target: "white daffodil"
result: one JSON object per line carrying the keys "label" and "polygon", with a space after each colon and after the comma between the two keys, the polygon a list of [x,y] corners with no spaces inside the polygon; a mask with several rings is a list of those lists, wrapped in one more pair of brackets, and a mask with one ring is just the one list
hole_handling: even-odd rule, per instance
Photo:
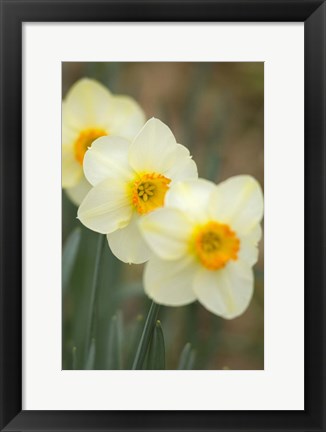
{"label": "white daffodil", "polygon": [[187,148],[177,143],[170,129],[162,122],[153,118],[147,122],[132,142],[120,137],[109,136],[97,139],[86,153],[84,160],[84,172],[87,179],[93,186],[79,208],[78,217],[85,226],[99,233],[107,234],[108,243],[113,253],[121,260],[128,263],[143,263],[149,259],[151,251],[142,237],[138,227],[139,220],[145,215],[163,206],[166,193],[173,182],[185,179],[194,179],[198,177],[196,165],[192,159]]}
{"label": "white daffodil", "polygon": [[101,136],[116,135],[132,140],[145,123],[145,116],[139,105],[130,97],[118,95],[112,95],[110,91],[97,81],[89,79],[81,79],[71,87],[62,105],[62,186],[66,191],[71,200],[78,206],[92,186],[84,178],[82,165],[85,153],[91,146],[93,141]]}
{"label": "white daffodil", "polygon": [[148,244],[155,253],[155,257],[147,263],[144,275],[144,285],[146,293],[157,303],[172,306],[184,305],[197,300],[214,314],[230,319],[242,314],[250,302],[253,292],[254,280],[252,267],[258,259],[258,251],[257,244],[261,237],[261,228],[260,224],[263,214],[263,196],[259,184],[251,176],[236,176],[216,185],[206,180],[200,179],[176,183],[165,196],[165,207],[144,217],[140,222],[139,226]]}

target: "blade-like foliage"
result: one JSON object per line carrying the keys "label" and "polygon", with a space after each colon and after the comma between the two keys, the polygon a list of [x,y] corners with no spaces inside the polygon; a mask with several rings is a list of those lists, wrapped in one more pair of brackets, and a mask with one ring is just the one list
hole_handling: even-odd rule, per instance
{"label": "blade-like foliage", "polygon": [[164,337],[162,327],[159,319],[156,323],[153,333],[152,339],[149,347],[148,358],[147,369],[156,370],[165,370],[165,348]]}
{"label": "blade-like foliage", "polygon": [[112,317],[110,322],[108,342],[107,359],[107,369],[114,370],[119,370],[123,369],[122,364],[122,352],[123,332],[122,314],[118,310],[117,314]]}
{"label": "blade-like foliage", "polygon": [[138,347],[135,357],[132,370],[142,369],[143,363],[150,343],[157,318],[158,313],[159,309],[159,305],[153,302],[152,303],[145,324],[144,328]]}
{"label": "blade-like foliage", "polygon": [[187,343],[184,347],[180,356],[178,367],[178,370],[189,370],[193,369],[195,358],[195,352],[192,348],[191,344]]}
{"label": "blade-like foliage", "polygon": [[81,230],[78,226],[69,236],[66,241],[63,249],[62,262],[62,285],[63,293],[65,293],[68,287],[73,269],[75,264],[76,259],[79,248],[81,237]]}
{"label": "blade-like foliage", "polygon": [[94,337],[91,341],[91,342],[88,355],[86,361],[84,370],[90,370],[94,369],[95,362],[96,348],[96,343]]}

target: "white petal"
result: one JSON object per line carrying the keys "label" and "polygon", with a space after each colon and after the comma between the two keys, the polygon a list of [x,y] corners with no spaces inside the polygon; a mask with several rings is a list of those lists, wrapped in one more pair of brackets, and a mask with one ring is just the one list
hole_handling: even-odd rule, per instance
{"label": "white petal", "polygon": [[128,139],[133,140],[145,123],[145,115],[139,104],[131,98],[126,96],[113,96],[113,108],[110,117],[108,125],[109,133],[113,135],[117,135]]}
{"label": "white petal", "polygon": [[191,179],[198,179],[198,172],[196,163],[192,160],[188,149],[184,146],[178,143],[176,147],[171,154],[170,168],[163,174],[174,181],[186,180]]}
{"label": "white petal", "polygon": [[215,184],[207,180],[202,179],[190,180],[174,183],[167,193],[165,199],[165,206],[176,208],[180,209],[183,213],[187,214],[187,217],[192,220],[198,222],[207,220],[208,216],[208,205],[212,191],[216,188]]}
{"label": "white petal", "polygon": [[96,185],[102,181],[109,178],[130,181],[135,174],[130,167],[128,160],[128,151],[130,144],[130,142],[123,138],[111,136],[106,136],[99,138],[93,142],[92,146],[85,154],[83,165],[85,176],[92,185]]}
{"label": "white petal", "polygon": [[177,209],[161,208],[141,218],[139,224],[142,233],[146,241],[155,254],[164,259],[173,260],[180,258],[186,253],[189,247],[189,240],[192,230],[192,225],[182,212]]}
{"label": "white petal", "polygon": [[262,229],[260,224],[256,224],[246,235],[246,238],[251,242],[256,245],[257,245],[260,240],[261,240],[262,234]]}
{"label": "white petal", "polygon": [[219,184],[212,195],[210,203],[210,213],[213,218],[229,224],[240,234],[246,234],[261,221],[263,214],[263,196],[261,188],[259,184],[253,177],[244,175],[233,177]]}
{"label": "white petal", "polygon": [[98,82],[94,80],[84,78],[75,83],[70,89],[64,101],[65,107],[63,110],[63,124],[67,125],[80,130],[91,127],[100,127],[104,128],[107,124],[107,121],[113,108],[113,104],[112,101],[113,97],[107,88]]}
{"label": "white petal", "polygon": [[239,260],[244,261],[250,266],[253,266],[257,262],[258,258],[259,251],[257,245],[261,237],[262,231],[260,225],[256,225],[249,233],[243,236],[239,235],[240,243],[240,248],[238,256],[239,256]]}
{"label": "white petal", "polygon": [[124,227],[129,223],[132,213],[132,209],[128,195],[126,191],[126,187],[125,183],[117,180],[108,179],[95,186],[87,195],[78,210],[78,217],[84,225],[94,231],[104,234],[110,233],[116,230]]}
{"label": "white petal", "polygon": [[73,114],[69,108],[69,106],[67,106],[66,101],[62,101],[62,145],[71,144],[74,140],[72,135],[75,135],[75,139],[79,134],[82,128],[80,127],[82,126],[78,120],[79,119],[76,120]]}
{"label": "white petal", "polygon": [[80,131],[72,128],[67,125],[66,123],[62,122],[62,145],[65,146],[70,145],[72,148],[75,142],[78,138]]}
{"label": "white petal", "polygon": [[193,287],[198,299],[208,310],[217,315],[227,319],[232,319],[242,314],[248,306],[252,297],[254,282],[252,269],[244,263],[239,260],[236,262],[229,262],[224,269],[213,271],[202,268],[197,274],[195,278]]}
{"label": "white petal", "polygon": [[139,216],[135,213],[127,226],[112,233],[107,235],[109,245],[114,255],[123,262],[128,263],[140,264],[145,262],[151,257],[152,253],[141,234],[138,227],[138,222]]}
{"label": "white petal", "polygon": [[129,160],[132,167],[137,171],[155,172],[163,174],[171,165],[171,153],[176,147],[176,141],[170,129],[163,123],[159,120],[153,118],[148,120],[133,142],[130,147]]}
{"label": "white petal", "polygon": [[91,189],[91,186],[84,176],[83,176],[81,180],[76,186],[69,188],[65,189],[65,191],[72,202],[78,207]]}
{"label": "white petal", "polygon": [[165,261],[158,258],[151,258],[149,262],[146,265],[144,275],[144,286],[146,294],[157,303],[169,306],[179,306],[188,304],[194,301],[196,297],[192,289],[194,275],[197,269],[192,260],[191,257],[187,256],[179,260],[173,261]]}
{"label": "white petal", "polygon": [[83,176],[83,171],[82,167],[79,163],[75,158],[72,147],[70,146],[63,146],[62,149],[62,187],[64,188],[73,187],[77,185],[81,180]]}

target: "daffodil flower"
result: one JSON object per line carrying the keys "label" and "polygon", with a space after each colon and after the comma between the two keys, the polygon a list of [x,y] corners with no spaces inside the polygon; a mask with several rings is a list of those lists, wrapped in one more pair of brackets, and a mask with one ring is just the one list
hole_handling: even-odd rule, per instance
{"label": "daffodil flower", "polygon": [[117,135],[129,139],[134,138],[145,122],[145,116],[139,105],[130,97],[112,94],[108,89],[95,80],[87,79],[81,79],[72,86],[63,102],[62,111],[62,186],[66,191],[71,200],[78,206],[91,187],[85,178],[83,172],[83,161],[86,151],[92,144],[94,140],[102,136]]}
{"label": "daffodil flower", "polygon": [[147,122],[132,142],[120,137],[109,136],[100,138],[95,141],[84,157],[84,172],[87,179],[93,186],[79,208],[78,217],[85,226],[99,233],[107,234],[108,243],[113,253],[121,260],[127,263],[143,263],[149,259],[151,251],[142,237],[138,227],[139,220],[145,215],[163,206],[166,193],[173,182],[185,179],[194,179],[198,177],[196,165],[192,159],[187,148],[177,143],[173,134],[169,128],[159,120],[153,118]]}
{"label": "daffodil flower", "polygon": [[256,180],[249,176],[235,176],[217,185],[206,180],[201,179],[176,183],[165,196],[165,207],[143,218],[140,222],[140,229],[148,244],[155,253],[155,257],[147,263],[144,274],[144,285],[146,293],[157,303],[170,306],[178,306],[190,303],[197,299],[206,308],[215,314],[228,319],[234,318],[244,312],[250,302],[253,292],[254,280],[252,267],[258,259],[258,250],[257,245],[261,237],[261,228],[260,224],[263,214],[263,197],[261,189]]}

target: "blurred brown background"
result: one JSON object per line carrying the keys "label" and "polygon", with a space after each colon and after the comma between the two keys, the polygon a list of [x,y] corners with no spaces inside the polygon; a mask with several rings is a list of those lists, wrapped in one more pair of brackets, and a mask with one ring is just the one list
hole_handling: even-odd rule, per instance
{"label": "blurred brown background", "polygon": [[[74,82],[83,77],[94,78],[106,85],[113,93],[124,94],[134,97],[143,108],[148,118],[157,117],[170,127],[178,142],[189,148],[198,167],[200,176],[219,182],[233,175],[251,174],[264,186],[264,64],[252,62],[216,63],[141,63],[63,63],[62,68],[63,97]],[[162,323],[166,347],[166,369],[176,369],[181,352],[186,342],[190,342],[196,353],[193,369],[264,369],[264,251],[263,239],[260,243],[259,261],[255,267],[255,295],[247,311],[240,317],[230,321],[214,316],[197,303],[179,308],[162,308],[159,317]],[[150,303],[141,289],[142,266],[129,266],[118,261],[105,246],[97,305],[96,370],[109,368],[106,360],[109,347],[108,338],[112,316],[118,313],[123,326],[121,342],[123,368],[129,369],[137,339]],[[84,322],[90,295],[89,286],[96,240],[93,233],[82,227],[82,243],[69,289],[63,299],[63,369],[72,369],[72,349],[77,346],[77,352],[82,352],[84,340]],[[76,219],[76,210],[63,193],[63,241],[76,226],[80,225]],[[77,356],[77,368],[83,368],[83,360]]]}

